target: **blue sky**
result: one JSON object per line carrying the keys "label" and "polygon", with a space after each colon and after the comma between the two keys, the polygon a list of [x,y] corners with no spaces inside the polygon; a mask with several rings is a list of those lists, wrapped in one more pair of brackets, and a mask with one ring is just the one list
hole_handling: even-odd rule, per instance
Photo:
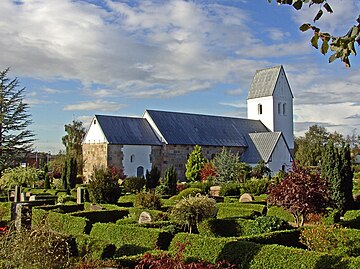
{"label": "blue sky", "polygon": [[[360,56],[351,58],[352,68],[346,69],[340,60],[328,65],[328,56],[323,56],[309,44],[311,33],[301,33],[298,29],[302,23],[311,22],[317,11],[317,7],[305,7],[299,12],[288,6],[279,6],[266,0],[151,1],[107,0],[88,1],[52,0],[1,0],[0,19],[0,70],[10,67],[10,77],[18,77],[22,86],[26,86],[26,101],[30,106],[33,122],[31,128],[36,134],[36,150],[55,153],[62,149],[61,138],[64,134],[64,125],[75,119],[87,124],[94,114],[141,116],[145,109],[166,110],[240,117],[246,117],[246,95],[256,70],[282,64],[286,72],[295,97],[294,101],[295,135],[301,135],[314,123],[320,124],[329,130],[349,134],[355,129],[360,134]],[[354,24],[360,10],[360,2],[356,0],[329,1],[335,13],[325,14],[317,24],[323,30],[342,35]]]}

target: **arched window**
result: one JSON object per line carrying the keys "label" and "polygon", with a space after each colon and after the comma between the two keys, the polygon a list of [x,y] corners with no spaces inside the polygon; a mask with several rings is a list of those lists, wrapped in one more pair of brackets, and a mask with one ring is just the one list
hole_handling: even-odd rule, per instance
{"label": "arched window", "polygon": [[141,177],[144,176],[144,167],[140,166],[138,167],[137,168],[137,177]]}
{"label": "arched window", "polygon": [[130,157],[130,162],[133,163],[135,159],[135,155],[133,153]]}
{"label": "arched window", "polygon": [[258,113],[260,116],[263,112],[262,104],[258,104]]}

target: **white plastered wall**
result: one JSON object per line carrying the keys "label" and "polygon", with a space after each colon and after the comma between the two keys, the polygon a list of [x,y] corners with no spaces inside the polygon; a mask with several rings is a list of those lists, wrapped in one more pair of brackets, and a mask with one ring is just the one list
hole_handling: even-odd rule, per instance
{"label": "white plastered wall", "polygon": [[271,161],[268,162],[268,167],[271,171],[272,176],[282,169],[283,164],[286,172],[292,169],[292,162],[290,153],[284,140],[281,136],[271,156]]}
{"label": "white plastered wall", "polygon": [[124,145],[122,149],[123,155],[123,163],[124,171],[125,175],[130,176],[137,176],[137,168],[141,166],[144,168],[144,175],[145,177],[146,170],[151,170],[152,165],[150,161],[151,150],[151,146],[141,145]]}
{"label": "white plastered wall", "polygon": [[[256,98],[247,100],[247,115],[248,119],[259,120],[266,126],[269,130],[274,131],[274,112],[273,114],[274,109],[273,105],[274,105],[272,96],[268,96],[266,97]],[[262,107],[262,113],[260,114],[258,108],[260,104]]]}
{"label": "white plastered wall", "polygon": [[83,141],[83,143],[106,143],[108,142],[101,128],[96,119],[96,117],[94,117],[92,121],[88,131]]}

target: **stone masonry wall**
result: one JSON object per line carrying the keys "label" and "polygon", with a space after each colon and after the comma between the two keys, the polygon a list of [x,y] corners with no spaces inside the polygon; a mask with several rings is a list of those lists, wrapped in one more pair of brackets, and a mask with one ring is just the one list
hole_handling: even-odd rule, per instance
{"label": "stone masonry wall", "polygon": [[91,143],[93,144],[84,143],[82,146],[84,163],[83,174],[86,182],[88,181],[93,171],[94,167],[107,167],[108,163],[107,162],[107,144],[105,143]]}
{"label": "stone masonry wall", "polygon": [[123,145],[115,145],[109,144],[108,147],[108,165],[117,169],[124,169],[123,164],[123,160],[124,156],[122,151]]}

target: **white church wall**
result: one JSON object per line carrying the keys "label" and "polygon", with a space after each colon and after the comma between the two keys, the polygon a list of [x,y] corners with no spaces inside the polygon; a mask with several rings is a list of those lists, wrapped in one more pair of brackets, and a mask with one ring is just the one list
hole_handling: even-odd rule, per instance
{"label": "white church wall", "polygon": [[138,169],[139,167],[143,167],[143,175],[145,175],[146,171],[147,170],[151,170],[152,163],[150,162],[151,146],[143,145],[124,145],[122,149],[123,155],[123,163],[124,171],[125,175],[130,176],[138,176]]}
{"label": "white church wall", "polygon": [[272,176],[278,172],[280,170],[282,170],[283,165],[286,172],[287,171],[291,170],[292,166],[292,162],[290,153],[287,147],[283,138],[280,138],[273,152],[271,157],[271,161],[268,162],[268,166],[271,171]]}
{"label": "white church wall", "polygon": [[95,117],[92,121],[88,131],[84,139],[83,143],[106,143],[107,141],[107,140],[101,128],[96,119]]}
{"label": "white church wall", "polygon": [[[273,112],[274,108],[273,105],[274,105],[272,96],[268,96],[270,97],[265,97],[253,99],[248,99],[247,102],[247,119],[260,120],[269,130],[273,131],[274,121]],[[260,108],[261,105],[261,110]]]}

